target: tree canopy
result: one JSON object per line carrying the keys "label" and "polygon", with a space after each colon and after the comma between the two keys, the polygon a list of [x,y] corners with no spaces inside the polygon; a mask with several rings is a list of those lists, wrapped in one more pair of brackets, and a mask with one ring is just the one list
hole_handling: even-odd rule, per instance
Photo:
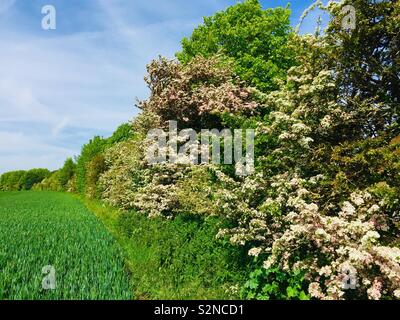
{"label": "tree canopy", "polygon": [[252,86],[262,91],[267,92],[278,88],[278,81],[286,78],[286,72],[295,62],[294,56],[288,42],[292,31],[290,24],[290,10],[286,8],[279,8],[263,10],[258,0],[247,0],[230,7],[226,10],[204,18],[204,22],[195,29],[190,37],[182,39],[182,51],[176,54],[179,61],[185,64],[197,56],[209,57],[220,52],[234,61],[234,70],[238,76]]}

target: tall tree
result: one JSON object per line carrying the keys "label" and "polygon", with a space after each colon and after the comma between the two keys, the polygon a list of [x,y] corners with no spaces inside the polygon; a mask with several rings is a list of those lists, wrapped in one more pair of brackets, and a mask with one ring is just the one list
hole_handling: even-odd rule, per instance
{"label": "tall tree", "polygon": [[180,62],[187,63],[196,56],[200,55],[206,57],[220,53],[233,59],[235,72],[243,80],[262,91],[267,92],[278,88],[277,84],[279,79],[285,79],[287,70],[294,65],[294,56],[289,48],[288,41],[292,30],[290,26],[290,10],[286,8],[267,9],[263,10],[258,0],[247,0],[230,7],[226,10],[204,18],[204,24],[199,25],[193,32],[191,36],[182,40],[183,50],[176,55]]}

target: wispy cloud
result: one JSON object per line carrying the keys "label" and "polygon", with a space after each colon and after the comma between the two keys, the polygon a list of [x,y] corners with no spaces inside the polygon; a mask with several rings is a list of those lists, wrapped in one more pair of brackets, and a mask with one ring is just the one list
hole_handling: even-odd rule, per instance
{"label": "wispy cloud", "polygon": [[55,125],[52,130],[52,135],[53,137],[57,137],[64,128],[69,124],[70,120],[69,118],[63,118],[60,122]]}

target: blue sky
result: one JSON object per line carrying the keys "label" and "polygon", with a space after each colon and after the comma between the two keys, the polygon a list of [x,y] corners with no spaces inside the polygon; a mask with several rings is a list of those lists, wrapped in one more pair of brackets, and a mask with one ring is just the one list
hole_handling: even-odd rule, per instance
{"label": "blue sky", "polygon": [[[182,37],[189,35],[195,26],[202,22],[202,18],[238,2],[233,0],[43,0],[0,0],[0,173],[16,169],[27,169],[35,167],[59,168],[67,157],[79,154],[80,146],[95,135],[109,136],[118,125],[133,118],[139,112],[134,106],[135,98],[143,99],[147,97],[148,91],[143,80],[146,64],[159,55],[171,57],[179,50]],[[54,5],[57,15],[57,29],[45,31],[41,27],[42,14],[41,10],[44,5]],[[296,25],[302,13],[314,0],[291,0],[292,24]],[[263,7],[287,6],[287,0],[262,0]],[[316,28],[312,17],[304,22],[301,32],[311,32]]]}

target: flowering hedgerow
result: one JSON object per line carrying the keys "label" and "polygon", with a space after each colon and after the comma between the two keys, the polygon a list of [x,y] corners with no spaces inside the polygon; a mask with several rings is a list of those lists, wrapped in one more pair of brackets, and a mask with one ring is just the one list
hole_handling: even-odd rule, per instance
{"label": "flowering hedgerow", "polygon": [[[398,129],[389,123],[395,116],[387,117],[385,129],[379,116],[397,106],[393,102],[370,95],[348,94],[351,89],[341,84],[352,70],[344,69],[335,50],[343,44],[343,39],[332,45],[333,33],[328,36],[294,36],[292,40],[298,63],[287,72],[287,81],[280,84],[279,90],[263,95],[251,88],[244,86],[218,57],[209,58],[197,57],[186,65],[161,58],[148,66],[147,82],[151,90],[151,98],[138,104],[144,111],[136,122],[136,131],[141,133],[140,138],[120,143],[106,152],[107,171],[101,177],[104,198],[112,204],[128,209],[133,208],[151,217],[158,216],[171,218],[180,213],[208,216],[219,215],[229,222],[229,227],[219,230],[218,238],[226,237],[233,245],[244,246],[250,255],[263,262],[263,267],[274,272],[265,272],[269,276],[285,272],[289,275],[300,275],[308,289],[308,296],[318,299],[386,299],[400,298],[399,199],[400,186]],[[146,128],[164,127],[167,120],[177,120],[180,127],[222,128],[226,114],[241,124],[244,117],[256,126],[256,169],[253,175],[242,177],[235,176],[233,166],[170,164],[149,165],[144,159],[149,142],[144,137]],[[338,11],[338,4],[328,4],[328,10]]]}
{"label": "flowering hedgerow", "polygon": [[[314,203],[307,203],[297,199],[292,211],[283,219],[290,225],[280,238],[274,241],[271,249],[271,255],[265,262],[265,267],[268,268],[273,265],[278,265],[284,270],[304,270],[306,274],[306,279],[310,281],[309,293],[315,298],[328,299],[339,299],[344,298],[346,294],[355,297],[365,298],[365,292],[370,299],[378,299],[384,296],[392,296],[400,287],[400,249],[386,246],[379,244],[380,232],[388,231],[388,218],[382,211],[379,205],[371,201],[371,195],[367,192],[359,194],[353,193],[351,201],[345,201],[342,205],[342,210],[335,216],[328,216],[320,212],[318,206]],[[353,290],[346,288],[345,278],[348,272],[352,273],[355,278],[356,286]]]}
{"label": "flowering hedgerow", "polygon": [[[238,227],[221,230],[219,236],[229,236],[231,242],[236,245],[254,245],[248,252],[253,256],[268,256],[264,263],[266,269],[278,267],[287,272],[304,272],[306,280],[309,284],[309,293],[312,297],[322,299],[342,299],[348,297],[378,299],[382,297],[392,297],[398,295],[400,287],[400,248],[382,245],[380,241],[393,225],[393,219],[386,214],[386,202],[371,195],[368,191],[352,193],[349,200],[342,202],[340,212],[328,214],[319,208],[318,204],[311,201],[316,188],[323,177],[318,176],[308,180],[302,179],[295,175],[280,175],[272,178],[267,184],[260,176],[246,178],[246,181],[239,185],[231,184],[231,190],[225,189],[217,192],[219,199],[223,199],[224,204],[220,203],[222,214],[235,214],[238,219]],[[263,203],[256,208],[250,204],[263,185],[266,187],[265,194],[270,194],[274,197],[267,197]],[[350,289],[345,286],[348,273],[354,276],[355,288]],[[255,186],[252,193],[245,185]]]}

